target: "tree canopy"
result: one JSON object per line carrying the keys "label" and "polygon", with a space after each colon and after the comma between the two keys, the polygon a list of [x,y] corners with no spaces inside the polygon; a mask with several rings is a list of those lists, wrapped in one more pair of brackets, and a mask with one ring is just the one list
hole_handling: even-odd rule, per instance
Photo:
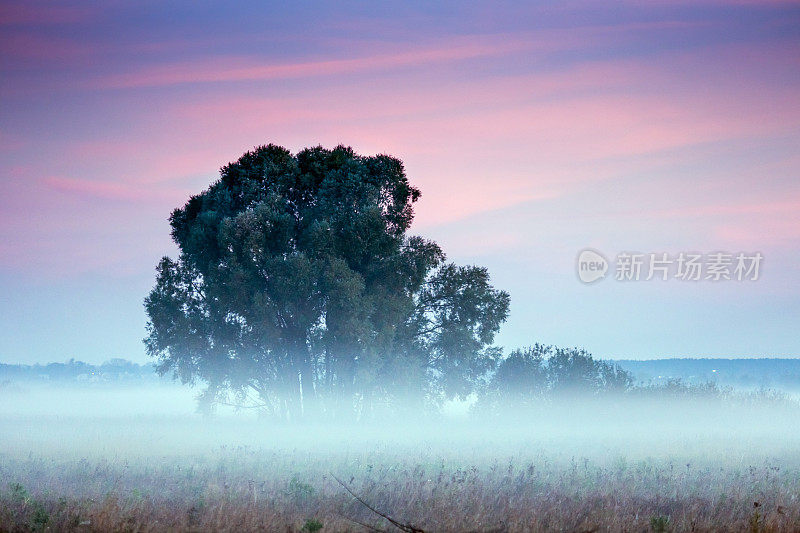
{"label": "tree canopy", "polygon": [[255,148],[221,169],[219,180],[171,214],[172,237],[180,251],[178,259],[163,258],[158,265],[156,284],[145,300],[148,322],[147,351],[157,359],[159,372],[172,374],[185,383],[203,382],[205,403],[230,402],[258,407],[277,416],[290,419],[321,412],[335,416],[367,415],[379,406],[396,405],[399,399],[418,405],[471,394],[479,378],[494,367],[499,352],[491,343],[508,314],[509,295],[492,287],[486,268],[451,264],[437,243],[407,233],[421,192],[409,183],[401,161],[388,155],[362,156],[347,147],[305,149],[294,155],[286,149],[272,144]]}
{"label": "tree canopy", "polygon": [[570,398],[577,399],[606,394],[618,394],[630,391],[634,383],[632,374],[615,363],[595,359],[588,351],[577,348],[565,348],[541,344],[535,344],[529,347],[515,350],[500,362],[485,384],[480,389],[479,399],[474,407],[476,411],[497,413],[504,410],[523,411],[549,400]]}

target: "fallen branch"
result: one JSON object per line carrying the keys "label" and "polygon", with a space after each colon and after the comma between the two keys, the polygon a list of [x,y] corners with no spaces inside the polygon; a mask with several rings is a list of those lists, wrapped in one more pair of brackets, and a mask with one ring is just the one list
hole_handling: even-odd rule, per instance
{"label": "fallen branch", "polygon": [[338,477],[331,473],[331,476],[355,499],[374,513],[380,516],[405,533],[425,533],[424,530],[415,527],[409,524],[404,524],[377,510],[356,494],[343,482]]}

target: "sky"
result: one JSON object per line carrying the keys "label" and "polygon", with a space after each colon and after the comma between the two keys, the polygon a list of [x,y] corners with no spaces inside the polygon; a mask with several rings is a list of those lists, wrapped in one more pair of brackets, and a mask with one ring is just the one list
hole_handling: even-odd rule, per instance
{"label": "sky", "polygon": [[[346,144],[365,155],[387,153],[403,160],[410,182],[422,190],[411,232],[438,241],[453,262],[488,266],[494,285],[511,293],[511,312],[496,341],[508,350],[536,342],[583,347],[602,358],[800,356],[800,245],[800,3],[788,1],[669,0],[608,2],[567,2],[243,3],[120,1],[102,3],[0,2],[0,362],[42,363],[73,358],[98,363],[117,356],[145,363],[143,299],[154,283],[157,260],[177,252],[169,237],[168,213],[217,179],[219,168],[257,145],[275,143],[296,151],[308,146]],[[763,255],[757,280],[616,280],[619,253],[640,254],[723,253]],[[607,276],[587,285],[577,278],[576,256],[586,247],[600,252],[610,263]]]}

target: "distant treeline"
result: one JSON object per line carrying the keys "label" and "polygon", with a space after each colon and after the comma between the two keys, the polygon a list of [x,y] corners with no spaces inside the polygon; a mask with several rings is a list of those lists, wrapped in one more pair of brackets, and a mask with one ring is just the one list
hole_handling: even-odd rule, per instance
{"label": "distant treeline", "polygon": [[115,358],[99,365],[95,365],[73,359],[63,363],[51,363],[44,365],[4,364],[0,363],[0,382],[32,381],[62,383],[131,382],[162,382],[170,381],[157,375],[153,364],[139,364],[120,358]]}
{"label": "distant treeline", "polygon": [[[599,365],[593,379],[606,382],[613,387],[626,386],[628,377],[632,386],[664,385],[679,380],[688,385],[701,385],[712,383],[720,387],[747,388],[774,388],[786,390],[800,389],[800,359],[705,359],[672,358],[668,359],[640,360],[594,361]],[[73,359],[63,363],[37,364],[33,365],[0,363],[0,381],[69,381],[73,382],[122,381],[145,381],[162,382],[170,379],[158,377],[152,363],[139,364],[122,358],[115,358],[98,365],[91,364]],[[514,351],[500,367],[500,378],[518,382],[526,372],[531,374],[526,378],[540,385],[546,369],[545,363],[553,354],[541,351],[553,347],[535,346],[529,349]],[[572,362],[589,364],[585,358],[577,357]],[[615,366],[627,374],[619,375],[612,370]],[[556,364],[550,374],[556,379]],[[553,362],[565,359],[564,353]],[[578,369],[569,364],[571,371]]]}
{"label": "distant treeline", "polygon": [[[537,344],[530,347],[513,351],[499,363],[496,369],[477,390],[477,400],[473,409],[487,414],[514,411],[529,412],[539,407],[573,400],[630,398],[639,401],[675,399],[698,400],[723,400],[730,402],[766,401],[785,403],[790,401],[785,392],[765,387],[746,391],[713,379],[697,380],[699,374],[679,374],[676,369],[693,372],[698,370],[681,359],[673,368],[669,364],[676,360],[652,361],[661,364],[662,372],[651,379],[643,379],[624,367],[641,361],[611,361],[594,359],[590,353],[578,348],[566,348]],[[712,374],[719,374],[719,368],[710,368]],[[795,370],[800,367],[795,360]]]}
{"label": "distant treeline", "polygon": [[728,387],[752,389],[765,388],[775,388],[794,391],[800,389],[800,359],[778,358],[714,359],[671,358],[650,360],[619,360],[615,362],[631,374],[635,382],[646,384],[662,384],[672,380],[679,379],[689,384],[698,384],[713,383],[721,387]]}

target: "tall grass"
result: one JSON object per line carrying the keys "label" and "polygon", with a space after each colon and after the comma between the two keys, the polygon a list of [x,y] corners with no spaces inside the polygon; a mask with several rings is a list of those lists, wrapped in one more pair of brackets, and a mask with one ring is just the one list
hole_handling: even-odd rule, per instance
{"label": "tall grass", "polygon": [[367,451],[256,450],[245,447],[220,449],[206,454],[182,457],[97,459],[25,457],[3,458],[0,475],[6,484],[0,494],[0,528],[5,531],[49,530],[54,531],[299,531],[364,531],[366,526],[391,530],[391,525],[350,496],[334,478],[333,474],[373,507],[395,519],[427,531],[647,531],[795,531],[800,530],[800,472],[796,456],[757,460],[752,457],[708,458],[713,449],[704,449],[696,456],[569,456],[520,448],[516,454],[501,458],[474,448],[448,452],[418,446],[394,450],[372,444]]}
{"label": "tall grass", "polygon": [[0,415],[0,531],[357,531],[398,529],[351,495],[334,477],[370,506],[397,521],[427,531],[800,531],[800,428],[796,406],[762,400],[732,404],[717,399],[704,403],[682,398],[656,404],[636,398],[603,402],[596,399],[556,405],[544,404],[527,415],[423,424],[390,419],[381,425],[273,425],[250,419],[205,420],[199,417],[82,415],[78,416]]}

